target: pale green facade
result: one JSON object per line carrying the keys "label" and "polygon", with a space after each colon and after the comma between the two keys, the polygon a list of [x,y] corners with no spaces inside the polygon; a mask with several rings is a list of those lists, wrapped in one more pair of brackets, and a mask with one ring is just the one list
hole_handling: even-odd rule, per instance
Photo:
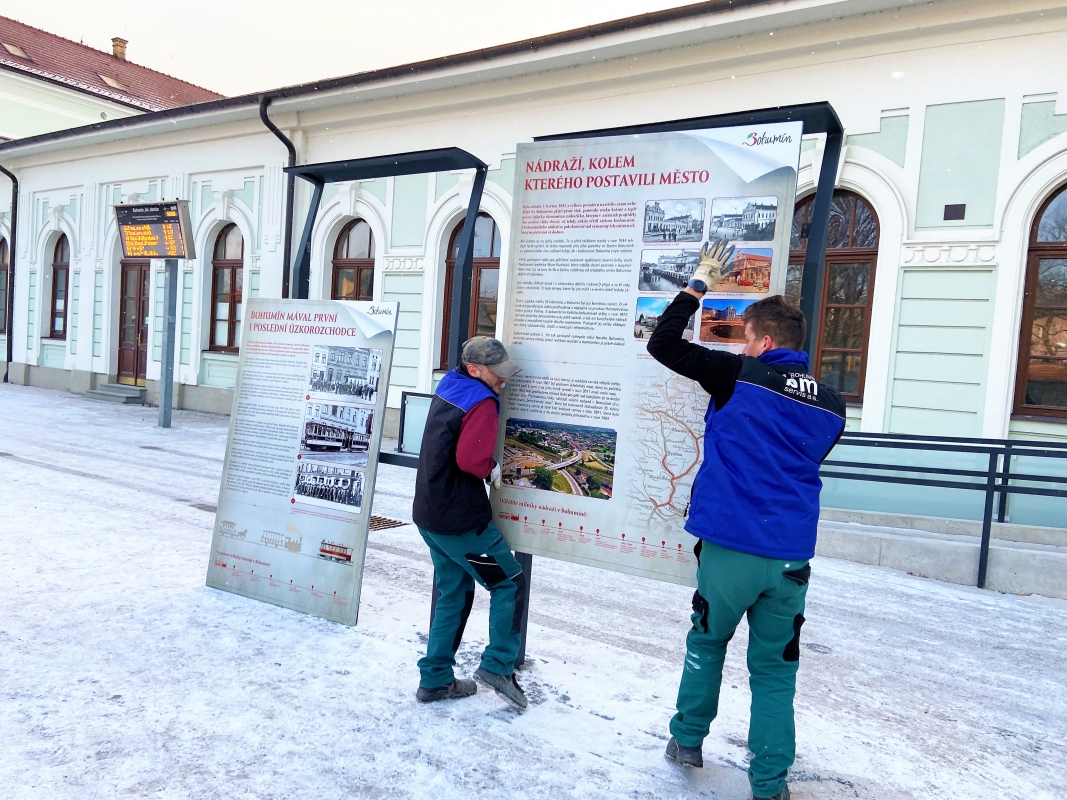
{"label": "pale green facade", "polygon": [[52,131],[92,124],[111,119],[117,119],[141,113],[138,109],[112,102],[96,96],[32,78],[15,72],[0,69],[0,139],[17,139]]}

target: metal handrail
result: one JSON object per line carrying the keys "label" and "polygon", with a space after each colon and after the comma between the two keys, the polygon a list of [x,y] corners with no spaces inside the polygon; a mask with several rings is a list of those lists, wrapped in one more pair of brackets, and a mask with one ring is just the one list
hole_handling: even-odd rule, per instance
{"label": "metal handrail", "polygon": [[[1067,477],[1026,473],[1011,474],[1011,456],[1067,459],[1067,443],[1035,441],[859,432],[845,432],[838,443],[858,447],[873,447],[903,450],[968,453],[988,456],[988,468],[975,470],[841,460],[823,460],[823,466],[853,470],[875,470],[874,474],[820,470],[822,478],[831,478],[980,491],[985,492],[985,499],[977,581],[978,588],[985,588],[987,576],[994,501],[999,497],[998,522],[1004,523],[1008,494],[1021,494],[1067,498],[1067,489],[1012,485],[1011,480],[1033,483],[1067,484]],[[980,479],[973,481],[911,477],[902,473],[931,474]],[[893,473],[880,475],[877,471]]]}
{"label": "metal handrail", "polygon": [[1037,440],[1014,440],[987,438],[939,436],[912,434],[884,433],[853,431],[848,431],[843,434],[842,438],[859,438],[920,441],[947,441],[972,444],[986,444],[996,446],[1004,446],[1013,448],[1019,446],[1036,446],[1067,449],[1067,442],[1049,442]]}

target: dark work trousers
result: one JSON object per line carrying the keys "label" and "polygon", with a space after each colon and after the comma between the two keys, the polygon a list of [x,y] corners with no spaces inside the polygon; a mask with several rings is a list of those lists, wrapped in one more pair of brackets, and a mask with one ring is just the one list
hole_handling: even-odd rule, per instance
{"label": "dark work trousers", "polygon": [[670,724],[671,734],[683,746],[700,747],[717,713],[723,666],[728,644],[743,615],[748,617],[749,633],[747,660],[750,675],[751,705],[748,747],[753,754],[748,772],[754,798],[773,798],[784,786],[788,771],[795,759],[794,697],[799,659],[799,640],[810,568],[807,561],[779,560],[736,551],[703,541],[699,553],[698,588],[693,600],[693,626],[687,637],[687,653],[677,700],[677,711]]}
{"label": "dark work trousers", "polygon": [[455,658],[474,599],[475,581],[490,592],[489,643],[481,656],[481,667],[493,673],[511,676],[520,646],[520,628],[525,599],[525,580],[520,566],[496,526],[490,523],[486,528],[457,535],[438,534],[419,528],[420,533],[428,545],[436,574],[436,588],[440,593],[428,639],[426,655],[418,662],[421,674],[420,685],[426,689],[449,685],[454,679]]}

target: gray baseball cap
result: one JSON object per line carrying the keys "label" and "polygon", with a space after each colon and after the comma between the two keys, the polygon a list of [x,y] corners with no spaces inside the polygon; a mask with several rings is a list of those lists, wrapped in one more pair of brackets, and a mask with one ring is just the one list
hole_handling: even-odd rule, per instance
{"label": "gray baseball cap", "polygon": [[463,363],[487,366],[493,373],[501,378],[510,379],[522,369],[509,359],[506,349],[500,341],[494,338],[483,336],[477,336],[468,340],[463,346],[461,356]]}

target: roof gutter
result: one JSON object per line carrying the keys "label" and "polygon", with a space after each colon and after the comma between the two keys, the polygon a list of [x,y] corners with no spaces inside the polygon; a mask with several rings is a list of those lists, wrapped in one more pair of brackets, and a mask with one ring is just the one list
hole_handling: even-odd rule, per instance
{"label": "roof gutter", "polygon": [[422,74],[475,64],[509,56],[536,53],[543,49],[707,15],[780,2],[780,0],[706,0],[695,4],[653,12],[478,50],[366,72],[285,87],[270,91],[204,102],[32,136],[0,144],[0,152],[9,151],[31,145],[74,138],[100,131],[108,131],[148,124],[154,121],[176,120],[182,118],[258,105],[265,97],[271,100],[292,99],[350,88],[398,78],[415,78]]}
{"label": "roof gutter", "polygon": [[10,366],[13,358],[13,347],[14,335],[13,331],[14,309],[14,298],[16,250],[16,240],[19,184],[17,177],[10,171],[0,164],[0,171],[10,179],[12,183],[9,254],[6,319],[5,323],[6,335],[6,359],[3,383],[8,383]]}
{"label": "roof gutter", "polygon": [[[282,298],[288,298],[290,291],[290,278],[292,266],[291,250],[292,244],[293,209],[295,186],[295,175],[291,172],[287,172],[287,177],[283,252],[285,267],[282,274]],[[288,152],[288,167],[292,168],[296,166],[297,157],[295,147],[291,141],[273,122],[269,117],[267,110],[272,100],[271,96],[263,95],[259,103],[259,116],[264,124],[285,146]]]}

